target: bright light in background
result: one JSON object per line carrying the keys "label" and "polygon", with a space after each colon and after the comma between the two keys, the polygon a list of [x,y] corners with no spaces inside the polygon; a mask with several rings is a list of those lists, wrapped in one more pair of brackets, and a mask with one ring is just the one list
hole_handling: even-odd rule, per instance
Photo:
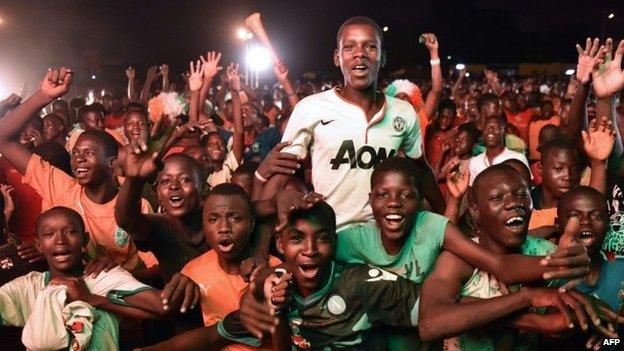
{"label": "bright light in background", "polygon": [[247,33],[248,33],[246,29],[241,27],[241,28],[238,29],[236,33],[238,38],[242,40],[245,40],[247,37]]}
{"label": "bright light in background", "polygon": [[253,33],[251,32],[247,32],[246,36],[246,40],[247,38],[248,40],[253,38]]}
{"label": "bright light in background", "polygon": [[246,62],[252,69],[256,71],[260,71],[265,69],[269,67],[271,63],[271,58],[270,54],[266,48],[259,46],[253,46],[248,50],[246,57]]}
{"label": "bright light in background", "polygon": [[452,58],[451,54],[450,56],[449,54],[447,57],[448,60],[451,60]]}
{"label": "bright light in background", "polygon": [[565,75],[570,76],[574,74],[575,72],[575,70],[573,69],[569,69],[565,71]]}
{"label": "bright light in background", "polygon": [[465,64],[461,63],[459,63],[454,67],[458,70],[461,70],[465,68]]}
{"label": "bright light in background", "polygon": [[383,32],[387,32],[389,29],[389,27],[387,26],[385,26],[381,29],[383,29]]}
{"label": "bright light in background", "polygon": [[95,101],[94,93],[93,90],[90,90],[88,93],[87,98],[85,102],[88,105],[90,105],[94,103]]}
{"label": "bright light in background", "polygon": [[615,15],[613,14],[615,13],[610,13],[608,16],[609,19],[613,19]]}
{"label": "bright light in background", "polygon": [[465,77],[469,77],[470,75],[469,71],[468,73],[467,71],[465,74]]}
{"label": "bright light in background", "polygon": [[91,78],[93,80],[97,79],[96,78],[96,75],[92,75]]}

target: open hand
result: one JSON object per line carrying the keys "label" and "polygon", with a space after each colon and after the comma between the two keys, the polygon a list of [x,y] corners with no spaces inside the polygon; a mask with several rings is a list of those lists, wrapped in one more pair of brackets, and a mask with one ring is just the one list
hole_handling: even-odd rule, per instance
{"label": "open hand", "polygon": [[152,80],[156,79],[157,76],[160,75],[158,66],[153,66],[149,68],[148,67],[146,78],[148,80]]}
{"label": "open hand", "polygon": [[607,117],[602,117],[598,123],[596,118],[592,120],[589,125],[587,131],[582,130],[583,147],[588,157],[592,160],[602,162],[606,161],[612,151],[617,135],[615,129],[611,121],[607,121]]}
{"label": "open hand", "polygon": [[164,64],[159,67],[160,74],[163,75],[167,76],[169,73],[169,68],[168,64]]}
{"label": "open hand", "polygon": [[195,64],[192,60],[189,64],[190,74],[188,80],[190,91],[198,91],[202,89],[203,83],[203,65],[201,61],[197,60]]}
{"label": "open hand", "polygon": [[278,174],[293,175],[301,166],[299,156],[289,153],[281,152],[282,149],[291,144],[291,142],[288,141],[282,142],[276,145],[262,162],[257,170],[258,174],[267,180],[271,178],[273,175]]}
{"label": "open hand", "polygon": [[22,242],[21,244],[17,245],[18,254],[22,259],[27,261],[32,264],[42,262],[46,259],[41,252],[32,244]]}
{"label": "open hand", "polygon": [[621,65],[622,57],[624,54],[624,40],[620,41],[616,51],[615,56],[612,56],[613,46],[612,39],[608,38],[605,44],[604,52],[605,52],[604,62],[598,69],[592,72],[593,82],[592,84],[594,92],[597,98],[603,98],[612,96],[624,87],[624,72],[622,72]]}
{"label": "open hand", "polygon": [[276,229],[277,233],[282,230],[287,226],[289,215],[294,211],[304,209],[302,210],[308,209],[324,199],[322,195],[312,192],[305,194],[292,189],[286,189],[281,191],[276,195],[275,200],[277,208],[277,215],[278,219]]}
{"label": "open hand", "polygon": [[84,272],[83,276],[87,278],[90,274],[94,279],[102,272],[107,272],[119,265],[115,261],[113,257],[106,256],[102,256],[102,257],[88,261],[84,268]]}
{"label": "open hand", "polygon": [[162,166],[162,159],[170,148],[175,137],[175,133],[170,134],[166,141],[149,144],[148,130],[141,130],[139,138],[131,141],[126,147],[126,158],[124,166],[123,164],[124,173],[127,177],[142,178],[147,178],[157,172]]}
{"label": "open hand", "polygon": [[587,84],[590,80],[592,72],[596,70],[600,64],[602,64],[606,50],[603,46],[599,46],[599,39],[595,38],[592,43],[591,38],[587,38],[585,48],[584,50],[578,43],[576,47],[578,54],[578,60],[576,72],[576,78],[583,84]]}
{"label": "open hand", "polygon": [[199,56],[203,64],[203,71],[204,79],[213,79],[219,71],[220,71],[224,68],[218,65],[222,55],[220,52],[211,51],[207,53],[206,58]]}
{"label": "open hand", "polygon": [[13,199],[11,194],[13,190],[13,186],[12,186],[5,184],[0,184],[0,192],[4,199],[4,209],[5,221],[8,222],[11,217],[13,213],[15,208]]}
{"label": "open hand", "polygon": [[60,70],[56,69],[49,69],[47,73],[42,82],[40,90],[47,97],[51,100],[53,100],[67,93],[70,87],[73,80],[73,70],[63,67]]}

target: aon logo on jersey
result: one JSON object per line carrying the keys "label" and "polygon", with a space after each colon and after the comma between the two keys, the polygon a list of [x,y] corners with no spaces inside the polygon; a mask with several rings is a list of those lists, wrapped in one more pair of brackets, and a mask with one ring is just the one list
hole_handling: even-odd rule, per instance
{"label": "aon logo on jersey", "polygon": [[333,170],[339,169],[342,164],[349,164],[351,169],[359,168],[362,169],[370,169],[375,167],[378,163],[396,155],[396,150],[392,149],[388,152],[385,147],[381,147],[377,150],[373,147],[369,145],[365,145],[355,150],[354,144],[353,140],[344,140],[341,145],[335,157],[330,160]]}

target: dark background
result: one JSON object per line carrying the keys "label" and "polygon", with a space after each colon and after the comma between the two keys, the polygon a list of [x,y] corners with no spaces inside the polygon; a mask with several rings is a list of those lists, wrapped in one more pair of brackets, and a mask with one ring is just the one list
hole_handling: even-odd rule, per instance
{"label": "dark background", "polygon": [[[245,17],[255,11],[260,11],[267,30],[278,52],[294,74],[318,70],[337,74],[330,58],[335,45],[335,33],[341,22],[353,15],[363,14],[372,17],[382,26],[389,26],[384,45],[389,57],[388,70],[428,63],[427,53],[418,42],[419,34],[430,30],[438,35],[445,65],[458,62],[496,64],[527,62],[576,62],[575,43],[584,41],[587,36],[612,37],[616,40],[624,39],[624,1],[509,1],[497,0],[447,1],[443,0],[405,1],[202,1],[142,0],[128,1],[58,0],[54,1],[0,0],[0,13],[0,92],[17,89],[20,81],[27,81],[32,91],[45,69],[51,66],[67,65],[77,69],[77,79],[85,83],[94,72],[98,77],[92,84],[98,88],[108,85],[120,86],[125,78],[122,68],[131,65],[137,67],[139,80],[143,78],[148,65],[168,63],[176,75],[186,68],[189,60],[211,49],[223,51],[225,62],[242,60],[242,45],[234,33]],[[616,15],[613,19],[606,19],[611,11]]]}

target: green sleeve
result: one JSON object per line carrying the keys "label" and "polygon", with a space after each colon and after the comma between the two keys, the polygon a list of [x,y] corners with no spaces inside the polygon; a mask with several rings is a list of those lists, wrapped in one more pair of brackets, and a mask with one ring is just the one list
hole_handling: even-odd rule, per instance
{"label": "green sleeve", "polygon": [[364,263],[361,256],[355,248],[360,246],[358,238],[359,232],[359,225],[353,225],[337,232],[337,239],[336,252],[334,258],[335,261],[339,263]]}

